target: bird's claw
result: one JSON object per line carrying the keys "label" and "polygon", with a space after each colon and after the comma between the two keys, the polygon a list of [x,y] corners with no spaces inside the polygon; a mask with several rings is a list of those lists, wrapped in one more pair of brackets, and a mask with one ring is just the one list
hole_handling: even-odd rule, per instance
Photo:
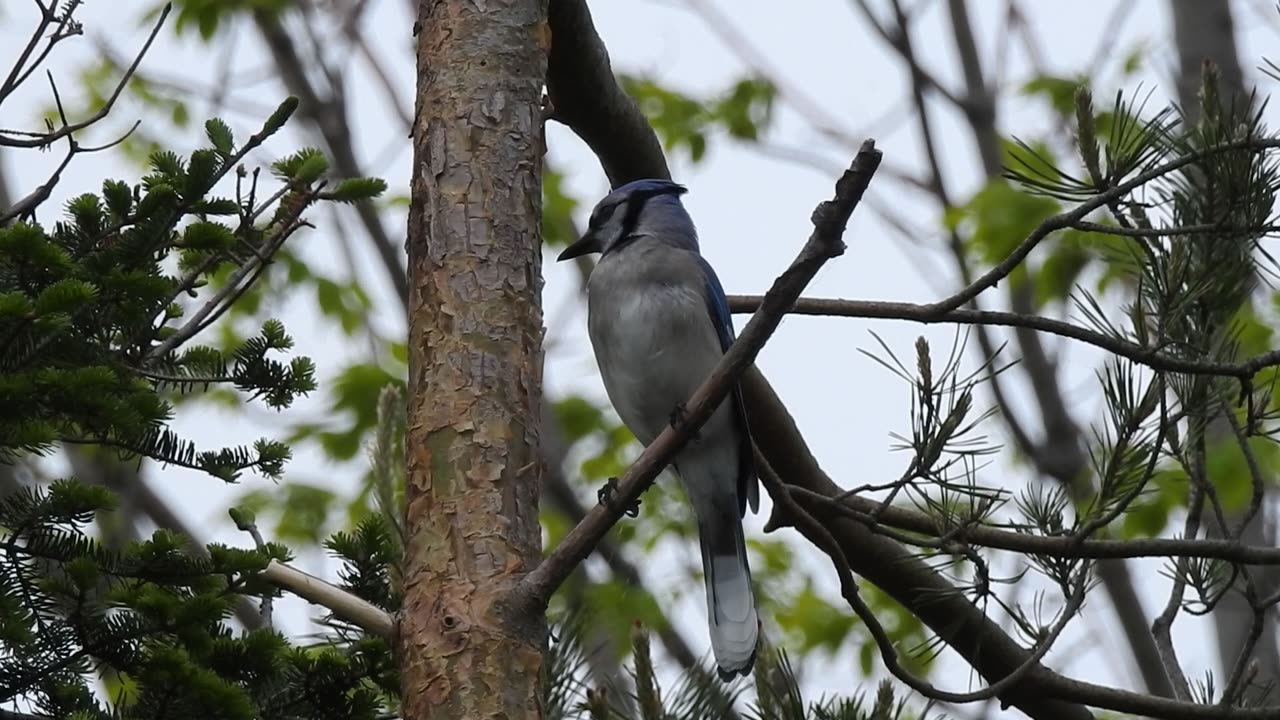
{"label": "bird's claw", "polygon": [[[597,495],[599,504],[600,504],[615,510],[619,509],[614,504],[614,496],[617,491],[618,481],[617,477],[610,477],[607,481],[598,491]],[[638,516],[640,509],[641,500],[637,499],[620,511],[625,515],[633,518]]]}
{"label": "bird's claw", "polygon": [[[677,403],[672,410],[669,416],[669,420],[670,426],[674,429],[678,429],[687,422],[688,412],[685,403]],[[699,439],[699,432],[695,430],[691,437],[695,441]]]}

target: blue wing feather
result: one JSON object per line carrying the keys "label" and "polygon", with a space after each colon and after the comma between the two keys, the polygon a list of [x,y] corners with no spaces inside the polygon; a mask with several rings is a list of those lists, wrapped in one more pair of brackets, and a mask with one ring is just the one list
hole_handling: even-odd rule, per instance
{"label": "blue wing feather", "polygon": [[735,338],[735,334],[725,292],[713,269],[705,259],[700,254],[697,258],[705,277],[705,287],[708,309],[718,334],[723,352],[727,351]]}
{"label": "blue wing feather", "polygon": [[[738,494],[740,514],[744,515],[749,503],[754,513],[758,508],[758,492],[753,460],[753,443],[746,417],[745,406],[740,387],[736,384],[731,394],[734,418],[739,430],[740,453]],[[697,258],[705,278],[705,294],[709,314],[717,333],[723,351],[727,351],[735,339],[735,333],[725,293],[713,267],[699,254]]]}

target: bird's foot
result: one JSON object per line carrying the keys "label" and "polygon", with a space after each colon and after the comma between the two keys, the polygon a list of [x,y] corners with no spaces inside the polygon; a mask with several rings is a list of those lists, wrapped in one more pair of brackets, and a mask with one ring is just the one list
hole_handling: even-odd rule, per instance
{"label": "bird's foot", "polygon": [[[677,403],[672,410],[669,416],[669,423],[673,429],[678,429],[687,422],[688,415],[688,411],[685,403]],[[691,437],[692,440],[696,441],[700,439],[699,432],[695,430]]]}
{"label": "bird's foot", "polygon": [[[597,495],[599,504],[604,505],[614,510],[619,510],[614,504],[614,496],[617,491],[618,481],[617,477],[610,477],[607,481],[598,491]],[[633,518],[639,515],[641,501],[637,499],[620,511],[625,515]]]}

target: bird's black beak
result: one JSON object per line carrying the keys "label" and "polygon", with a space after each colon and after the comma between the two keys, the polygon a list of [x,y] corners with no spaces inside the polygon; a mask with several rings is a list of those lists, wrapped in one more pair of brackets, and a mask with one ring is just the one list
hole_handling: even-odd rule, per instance
{"label": "bird's black beak", "polygon": [[580,239],[569,246],[558,256],[557,261],[564,261],[600,251],[599,242],[594,232],[588,231]]}

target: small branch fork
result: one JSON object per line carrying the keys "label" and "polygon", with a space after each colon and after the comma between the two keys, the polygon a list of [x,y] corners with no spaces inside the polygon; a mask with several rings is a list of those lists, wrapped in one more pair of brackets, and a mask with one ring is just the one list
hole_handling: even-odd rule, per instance
{"label": "small branch fork", "polygon": [[677,427],[668,427],[641,455],[619,480],[612,504],[595,506],[587,515],[538,566],[521,581],[513,593],[527,611],[543,612],[553,594],[620,518],[624,509],[636,500],[666,466],[671,458],[692,436],[720,404],[774,331],[785,314],[826,261],[842,254],[845,248],[841,239],[847,223],[879,166],[882,156],[872,140],[866,140],[852,164],[837,183],[834,199],[820,204],[813,214],[814,231],[796,259],[777,279],[762,301],[760,307],[710,376],[698,389],[686,405],[685,421]]}
{"label": "small branch fork", "polygon": [[[135,75],[142,60],[152,45],[171,10],[171,4],[166,4],[162,9],[150,34],[131,64],[121,77],[113,91],[96,113],[85,119],[74,123],[68,123],[64,116],[62,126],[45,132],[34,132],[0,129],[0,147],[27,148],[47,147],[62,138],[89,127],[104,119],[110,112],[131,78]],[[44,58],[42,54],[21,78],[13,78],[0,89],[0,103],[35,69]],[[56,34],[51,38],[50,46],[60,40],[66,38],[66,34]],[[65,10],[65,17],[69,18],[75,7]],[[46,10],[46,20],[41,29],[46,28],[49,17]]]}
{"label": "small branch fork", "polygon": [[[782,482],[757,448],[756,459],[762,481],[788,525],[793,526],[830,557],[841,582],[842,595],[872,634],[887,668],[897,678],[930,699],[956,704],[1000,697],[1015,689],[1041,694],[1046,698],[1169,720],[1268,720],[1277,716],[1277,707],[1249,708],[1204,705],[1187,700],[1174,700],[1080,681],[1058,674],[1039,663],[1051,648],[1067,622],[1075,616],[1085,598],[1089,584],[1088,560],[1097,558],[1166,555],[1176,557],[1211,557],[1271,564],[1280,561],[1271,548],[1246,547],[1236,542],[1159,540],[1117,542],[1085,539],[1083,533],[1053,537],[1039,537],[979,527],[943,534],[933,519],[922,513],[900,508],[884,507],[881,503],[856,496],[832,497]],[[886,631],[859,595],[845,551],[824,522],[809,512],[797,499],[825,514],[843,515],[873,528],[879,523],[935,537],[945,535],[954,542],[967,541],[1024,552],[1084,560],[1074,572],[1066,602],[1057,619],[1022,660],[984,688],[968,693],[947,692],[913,675],[899,663],[897,651]],[[774,528],[783,524],[770,520]]]}
{"label": "small branch fork", "polygon": [[[17,218],[33,217],[37,208],[48,199],[75,155],[98,152],[114,147],[131,135],[138,126],[137,122],[117,139],[99,146],[86,146],[79,143],[74,134],[99,122],[107,116],[153,43],[171,10],[171,5],[165,4],[146,41],[120,79],[112,94],[98,111],[84,120],[73,123],[69,121],[52,73],[47,73],[61,124],[55,128],[51,122],[45,132],[0,129],[0,147],[46,149],[60,139],[67,139],[68,150],[47,181],[10,207],[0,207],[0,227]],[[0,105],[39,67],[57,42],[81,33],[80,25],[72,18],[81,3],[72,1],[58,15],[55,4],[48,6],[36,0],[42,16],[33,35],[8,76],[0,86]],[[54,29],[43,51],[27,65],[40,38],[51,25]]]}
{"label": "small branch fork", "polygon": [[1087,562],[1076,569],[1070,595],[1057,620],[1039,641],[1034,649],[1017,668],[982,689],[966,693],[944,691],[914,675],[901,665],[894,643],[860,595],[844,550],[832,534],[791,496],[790,488],[781,481],[769,466],[766,458],[756,449],[756,461],[762,481],[778,506],[801,533],[830,556],[840,581],[841,594],[868,629],[876,643],[886,666],[895,677],[930,699],[956,704],[974,702],[997,697],[1020,682],[1032,671],[1048,672],[1039,664],[1084,602],[1090,572]]}

